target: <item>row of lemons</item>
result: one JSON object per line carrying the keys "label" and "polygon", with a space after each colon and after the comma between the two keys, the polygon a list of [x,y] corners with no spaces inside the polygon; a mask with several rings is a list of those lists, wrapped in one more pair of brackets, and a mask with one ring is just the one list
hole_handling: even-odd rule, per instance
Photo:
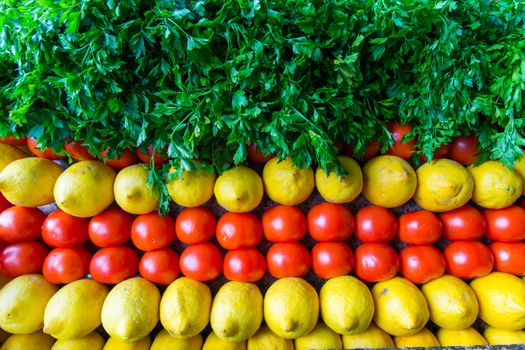
{"label": "row of lemons", "polygon": [[[223,285],[213,297],[207,284],[184,277],[177,279],[161,294],[155,285],[140,277],[131,278],[116,285],[111,291],[104,285],[89,279],[75,281],[59,289],[37,274],[20,276],[8,282],[0,291],[0,327],[11,335],[0,349],[5,350],[28,349],[78,350],[145,349],[223,350],[234,349],[265,350],[394,347],[464,346],[494,344],[525,344],[525,281],[513,275],[496,272],[474,279],[469,285],[456,277],[446,275],[422,285],[420,289],[406,279],[399,277],[375,284],[371,290],[362,282],[351,276],[342,276],[328,280],[321,288],[319,293],[304,279],[292,277],[279,279],[270,286],[264,297],[258,287],[251,283],[231,281]],[[488,325],[483,336],[471,327],[478,317]],[[160,321],[163,327],[151,344],[150,334]],[[101,324],[110,337],[107,342],[95,331]],[[436,336],[426,328],[429,320],[439,327]],[[209,323],[212,331],[204,342],[201,333]]]}

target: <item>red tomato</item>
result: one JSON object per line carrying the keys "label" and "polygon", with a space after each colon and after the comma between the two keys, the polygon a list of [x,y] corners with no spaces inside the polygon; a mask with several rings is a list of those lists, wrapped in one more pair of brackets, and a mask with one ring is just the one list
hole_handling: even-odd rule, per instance
{"label": "red tomato", "polygon": [[137,163],[138,159],[136,155],[130,151],[128,150],[124,150],[121,156],[117,158],[107,159],[107,156],[108,150],[102,152],[101,155],[107,165],[115,169],[119,170],[134,164]]}
{"label": "red tomato", "polygon": [[12,244],[5,247],[0,255],[0,271],[9,277],[14,277],[25,274],[37,273],[37,272],[41,271],[44,261],[48,253],[47,249],[43,244],[36,241],[27,241],[29,242],[24,242]]}
{"label": "red tomato", "polygon": [[474,136],[459,136],[452,141],[449,148],[448,157],[449,158],[458,162],[466,166],[471,164],[475,162],[477,155],[479,151],[477,148],[478,143],[478,139]]}
{"label": "red tomato", "polygon": [[27,138],[25,137],[20,137],[20,138],[13,136],[7,136],[5,137],[0,137],[0,143],[8,144],[14,146],[22,146],[26,145],[27,141]]}
{"label": "red tomato", "polygon": [[45,243],[52,247],[65,248],[77,246],[81,245],[89,239],[88,229],[89,223],[89,219],[76,217],[68,214],[59,209],[48,215],[42,225],[42,236]]}
{"label": "red tomato", "polygon": [[188,277],[200,281],[210,281],[219,277],[222,271],[223,263],[223,259],[220,251],[217,246],[210,242],[205,242],[187,246],[182,253],[180,259],[180,269],[183,274]]}
{"label": "red tomato", "polygon": [[211,239],[215,234],[217,222],[213,213],[208,209],[204,207],[196,207],[194,208],[186,208],[181,211],[177,217],[175,223],[175,229],[176,235],[179,241],[185,244],[192,244],[201,243]]}
{"label": "red tomato", "polygon": [[[136,150],[136,154],[138,157],[143,163],[150,164],[152,155],[154,151],[154,145],[148,145],[147,148],[148,154],[144,154],[138,147]],[[168,160],[163,154],[163,153],[164,152],[156,150],[154,155],[154,159],[155,165],[165,164]],[[166,151],[168,147],[165,147],[164,151]]]}
{"label": "red tomato", "polygon": [[175,224],[172,218],[168,215],[162,216],[156,212],[150,213],[137,216],[133,222],[131,228],[131,238],[134,245],[139,249],[145,251],[152,251],[166,247],[172,243],[175,238]]}
{"label": "red tomato", "polygon": [[502,209],[485,209],[483,213],[487,223],[487,228],[486,237],[492,241],[511,242],[517,242],[525,240],[525,209],[516,205],[512,205]]}
{"label": "red tomato", "polygon": [[354,220],[351,211],[346,207],[344,205],[331,203],[322,203],[317,205],[316,205],[310,209],[307,216],[308,224],[308,230],[311,237],[317,241],[340,241],[348,239],[352,235],[354,228]]}
{"label": "red tomato", "polygon": [[486,223],[482,214],[475,208],[466,204],[465,206],[446,212],[440,213],[439,216],[443,224],[443,234],[446,239],[451,241],[462,240],[476,240],[480,238],[485,234],[486,228]]}
{"label": "red tomato", "polygon": [[397,220],[394,214],[388,209],[378,206],[370,205],[359,210],[356,215],[356,235],[361,242],[370,243],[385,243],[393,240],[396,236],[398,228]]}
{"label": "red tomato", "polygon": [[0,193],[0,212],[2,212],[8,208],[12,207],[13,205],[5,198],[1,192]]}
{"label": "red tomato", "polygon": [[135,276],[138,271],[139,259],[136,251],[126,246],[121,246],[117,247],[109,247],[98,250],[92,257],[89,267],[89,271],[93,279],[98,282],[108,284],[116,284],[122,281]]}
{"label": "red tomato", "polygon": [[76,160],[79,161],[90,160],[94,160],[95,158],[89,153],[88,148],[88,147],[82,145],[82,142],[76,141],[72,142],[66,142],[64,146],[64,150],[70,153],[71,157]]}
{"label": "red tomato", "polygon": [[[450,145],[448,144],[444,144],[434,151],[433,158],[431,159],[438,159],[445,158],[449,150]],[[423,162],[427,162],[427,159],[425,155],[423,154],[421,157],[421,161]]]}
{"label": "red tomato", "polygon": [[217,224],[216,231],[216,238],[219,244],[224,248],[230,250],[245,248],[253,248],[262,240],[262,226],[258,218],[252,212],[242,213],[227,212],[222,215]]}
{"label": "red tomato", "polygon": [[519,276],[525,276],[525,242],[508,243],[504,242],[494,242],[489,245],[495,259],[495,270],[501,272],[513,274]]}
{"label": "red tomato", "polygon": [[257,147],[256,143],[252,143],[248,145],[247,154],[248,152],[248,159],[253,162],[256,163],[260,164],[264,164],[275,156],[274,154],[266,155],[259,151]]}
{"label": "red tomato", "polygon": [[411,246],[403,248],[399,253],[400,261],[400,271],[402,276],[416,284],[423,284],[444,274],[446,266],[444,255],[436,247],[429,245],[423,245],[421,246]]}
{"label": "red tomato", "polygon": [[30,208],[18,206],[14,206],[5,210],[0,213],[0,240],[10,243],[16,243],[20,242],[40,239],[42,235],[41,231],[41,227],[46,217],[44,213],[37,208]]}
{"label": "red tomato", "polygon": [[262,226],[264,235],[267,240],[271,242],[295,242],[300,240],[306,235],[307,223],[306,218],[302,211],[297,207],[282,205],[276,205],[265,211],[262,217]]}
{"label": "red tomato", "polygon": [[455,241],[448,245],[443,251],[445,256],[447,268],[447,273],[463,279],[468,279],[485,276],[492,271],[494,264],[494,258],[490,249],[482,243],[477,241]]}
{"label": "red tomato", "polygon": [[390,245],[382,243],[363,243],[355,250],[355,265],[354,270],[357,276],[362,280],[368,282],[375,282],[384,281],[393,278],[397,273],[399,269],[399,259],[397,254],[393,248]]}
{"label": "red tomato", "polygon": [[329,279],[335,277],[349,274],[352,271],[354,263],[354,257],[351,249],[349,245],[343,242],[319,242],[312,248],[312,270],[317,276],[323,279]]}
{"label": "red tomato", "polygon": [[139,264],[139,271],[141,276],[154,283],[161,285],[168,285],[176,279],[180,275],[179,260],[179,256],[172,248],[164,248],[158,250],[146,252],[142,257]]}
{"label": "red tomato", "polygon": [[263,278],[266,272],[266,261],[264,255],[258,250],[254,248],[249,248],[245,249],[240,249],[229,251],[225,255],[224,260],[223,271],[224,275],[228,280],[244,282],[256,282]]}
{"label": "red tomato", "polygon": [[64,284],[84,278],[84,276],[88,274],[91,255],[84,247],[74,247],[72,248],[55,248],[48,254],[43,264],[43,268],[42,269],[45,279],[54,284]]}
{"label": "red tomato", "polygon": [[414,211],[404,214],[399,217],[399,238],[402,242],[419,245],[425,245],[432,244],[439,240],[442,234],[442,224],[438,217],[432,212],[424,210],[420,210],[418,211]]}
{"label": "red tomato", "polygon": [[344,146],[345,154],[356,159],[366,161],[374,157],[379,154],[380,150],[380,145],[374,140],[370,140],[367,144],[365,148],[364,155],[360,156],[354,154],[354,145],[350,144],[348,144]]}
{"label": "red tomato", "polygon": [[47,148],[42,150],[37,148],[38,144],[38,143],[35,138],[29,137],[27,139],[27,145],[29,149],[32,153],[38,157],[45,158],[52,160],[56,160],[64,158],[63,156],[58,154],[54,153],[52,148]]}
{"label": "red tomato", "polygon": [[386,154],[393,155],[400,157],[404,159],[409,159],[414,152],[414,146],[416,141],[416,137],[412,139],[407,142],[403,142],[403,137],[413,129],[410,124],[403,125],[400,123],[391,121],[386,125],[391,134],[394,142],[392,146],[387,150]]}
{"label": "red tomato", "polygon": [[121,209],[117,208],[110,208],[95,216],[90,221],[88,227],[89,238],[96,246],[103,247],[119,246],[129,241],[131,237],[131,227],[134,219],[127,213]]}
{"label": "red tomato", "polygon": [[269,273],[275,278],[292,277],[301,277],[307,274],[311,266],[311,259],[310,254],[303,244],[293,242],[295,243],[274,243],[267,253],[267,264]]}

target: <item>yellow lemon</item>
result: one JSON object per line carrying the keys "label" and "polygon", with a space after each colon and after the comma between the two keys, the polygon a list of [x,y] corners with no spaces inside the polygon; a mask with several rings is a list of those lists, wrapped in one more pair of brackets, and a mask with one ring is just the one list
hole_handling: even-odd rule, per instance
{"label": "yellow lemon", "polygon": [[114,185],[114,194],[117,204],[124,210],[129,213],[137,215],[148,213],[158,208],[159,204],[159,196],[154,193],[152,188],[147,184],[148,175],[148,171],[143,164],[134,164],[123,169],[117,174]]}
{"label": "yellow lemon", "polygon": [[465,329],[461,330],[444,329],[442,328],[438,330],[437,334],[437,338],[442,347],[453,346],[477,346],[488,345],[488,344],[485,338],[473,328],[470,327]]}
{"label": "yellow lemon", "polygon": [[195,336],[183,339],[174,337],[169,334],[166,330],[162,330],[162,331],[158,333],[153,342],[150,350],[201,350],[203,344],[203,340],[200,334],[195,335]]}
{"label": "yellow lemon", "polygon": [[336,203],[349,203],[359,196],[363,187],[363,176],[359,165],[356,161],[349,157],[343,156],[337,156],[343,168],[347,172],[347,176],[338,176],[334,171],[327,175],[325,171],[320,168],[317,169],[315,173],[315,182],[317,190],[326,201]]}
{"label": "yellow lemon", "polygon": [[256,208],[261,202],[263,195],[263,185],[260,176],[253,170],[244,166],[238,166],[222,173],[217,179],[214,186],[214,192],[217,202],[225,209],[232,212],[248,212]]}
{"label": "yellow lemon", "polygon": [[147,337],[132,343],[127,342],[110,337],[107,341],[103,349],[104,350],[150,350],[151,341],[148,335]]}
{"label": "yellow lemon", "polygon": [[4,168],[0,173],[0,190],[6,199],[14,205],[29,207],[36,207],[46,205],[54,202],[53,190],[57,179],[63,171],[61,167],[55,163],[47,159],[35,157],[30,157],[13,161]]}
{"label": "yellow lemon", "polygon": [[54,344],[51,350],[102,350],[105,343],[103,338],[99,333],[93,332],[85,336],[76,339],[62,340],[57,340]]}
{"label": "yellow lemon", "polygon": [[24,152],[16,147],[6,144],[0,143],[0,172],[9,164],[16,160],[28,157],[30,156]]}
{"label": "yellow lemon", "polygon": [[260,328],[253,336],[248,339],[247,346],[247,350],[266,350],[270,349],[275,350],[294,350],[293,341],[289,339],[285,339],[278,336],[273,332],[264,324]]}
{"label": "yellow lemon", "polygon": [[486,276],[477,278],[471,282],[471,286],[475,293],[479,302],[479,316],[484,322],[493,327],[506,330],[519,330],[525,328],[525,282],[519,278],[510,274],[498,272],[493,272]]}
{"label": "yellow lemon", "polygon": [[40,331],[30,334],[16,335],[18,334],[11,335],[0,348],[0,350],[51,350],[52,347],[55,341],[55,339],[48,335]]}
{"label": "yellow lemon", "polygon": [[[216,176],[214,172],[207,172],[203,168],[199,171],[183,171],[180,178],[175,177],[167,183],[166,187],[171,198],[178,205],[186,207],[196,207],[204,204],[212,198]],[[171,174],[177,171],[172,167],[169,172]]]}
{"label": "yellow lemon", "polygon": [[498,329],[491,327],[487,327],[484,332],[484,338],[488,341],[489,345],[500,345],[521,344],[525,344],[525,331],[521,330],[511,331]]}
{"label": "yellow lemon", "polygon": [[429,307],[430,315],[430,320],[440,327],[448,329],[464,329],[470,327],[475,321],[478,315],[478,302],[475,294],[468,284],[456,277],[449,275],[445,275],[424,284],[421,288],[422,292],[426,299]]}
{"label": "yellow lemon", "polygon": [[301,169],[293,164],[292,159],[289,157],[281,161],[277,158],[273,158],[265,164],[263,171],[263,179],[265,191],[272,201],[285,205],[297,205],[308,199],[314,188],[314,173],[312,168]]}
{"label": "yellow lemon", "polygon": [[387,155],[384,155],[373,158],[366,163],[363,168],[364,183],[363,194],[367,200],[373,204],[387,208],[391,208],[401,206],[410,200],[416,191],[417,181],[416,173],[409,163],[400,157]]}
{"label": "yellow lemon", "polygon": [[475,203],[485,208],[497,209],[506,207],[512,204],[521,196],[523,189],[523,180],[517,172],[507,168],[499,161],[487,161],[478,166],[471,165],[468,168],[474,180],[474,189],[472,199]]}
{"label": "yellow lemon", "polygon": [[247,350],[247,342],[245,341],[236,343],[228,341],[218,337],[212,330],[208,336],[201,350]]}
{"label": "yellow lemon", "polygon": [[346,349],[377,348],[390,348],[394,347],[394,343],[390,335],[372,323],[367,330],[362,333],[353,335],[342,335],[343,347]]}
{"label": "yellow lemon", "polygon": [[319,322],[315,328],[308,334],[298,338],[294,339],[295,349],[296,350],[323,349],[337,349],[342,348],[342,343],[341,336],[328,327],[323,323]]}
{"label": "yellow lemon", "polygon": [[57,180],[54,189],[54,195],[56,203],[60,209],[71,215],[79,217],[91,217],[100,213],[114,202],[113,188],[116,174],[112,168],[98,161],[82,161],[72,165],[63,172]]}
{"label": "yellow lemon", "polygon": [[407,336],[398,336],[393,339],[397,348],[416,347],[421,347],[425,348],[428,347],[439,347],[440,345],[437,339],[432,332],[430,332],[427,328],[423,328],[421,331],[413,335]]}
{"label": "yellow lemon", "polygon": [[[516,161],[514,165],[514,171],[520,175],[523,181],[524,180],[525,182],[525,152],[524,150],[522,157],[522,159]],[[522,194],[525,195],[525,184],[523,187]]]}

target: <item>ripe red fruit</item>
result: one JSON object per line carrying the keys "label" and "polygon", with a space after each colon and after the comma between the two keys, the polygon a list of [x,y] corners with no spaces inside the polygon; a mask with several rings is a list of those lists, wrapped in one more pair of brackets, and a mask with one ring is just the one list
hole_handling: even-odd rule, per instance
{"label": "ripe red fruit", "polygon": [[266,239],[271,242],[295,242],[300,240],[305,236],[307,228],[307,221],[305,216],[299,208],[291,206],[281,205],[276,205],[267,210],[262,217],[262,222],[263,232]]}
{"label": "ripe red fruit", "polygon": [[414,283],[419,284],[423,284],[431,280],[439,277],[443,275],[445,271],[446,265],[445,259],[443,255],[436,247],[429,245],[422,245],[420,246],[411,246],[403,248],[399,253],[400,261],[400,271],[403,276]]}
{"label": "ripe red fruit", "polygon": [[88,274],[91,255],[84,247],[74,247],[72,248],[55,248],[48,254],[43,264],[42,272],[45,278],[50,282],[56,284],[65,284],[83,278]]}
{"label": "ripe red fruit", "polygon": [[16,243],[26,241],[37,240],[42,237],[41,228],[46,217],[44,213],[37,208],[30,208],[18,206],[13,206],[0,212],[0,241],[4,241],[10,243]]}
{"label": "ripe red fruit", "polygon": [[48,253],[48,249],[43,244],[36,241],[29,241],[9,245],[3,249],[0,255],[0,271],[8,277],[16,277],[21,275],[40,272],[45,259]]}
{"label": "ripe red fruit", "polygon": [[269,273],[275,278],[292,277],[301,277],[307,274],[311,266],[311,261],[310,254],[306,248],[300,243],[274,243],[267,253],[267,264]]}
{"label": "ripe red fruit", "polygon": [[402,242],[419,245],[427,245],[432,244],[439,240],[442,234],[442,224],[438,217],[432,212],[424,210],[419,210],[403,214],[399,218],[399,238]]}
{"label": "ripe red fruit", "polygon": [[396,217],[389,209],[377,206],[371,205],[359,210],[356,215],[356,235],[362,242],[369,243],[385,243],[393,240],[396,236],[398,228],[398,223]]}
{"label": "ripe red fruit", "polygon": [[355,252],[355,265],[354,270],[357,276],[362,280],[368,282],[375,282],[384,281],[393,278],[397,273],[399,269],[399,259],[397,254],[393,248],[390,245],[382,243],[364,243],[357,248]]}
{"label": "ripe red fruit", "polygon": [[64,158],[62,155],[54,153],[53,149],[51,148],[42,149],[42,150],[37,148],[38,144],[37,140],[31,137],[27,137],[27,145],[29,149],[32,153],[38,157],[45,158],[52,160],[56,160]]}
{"label": "ripe red fruit", "polygon": [[139,271],[141,276],[154,283],[161,285],[168,285],[176,279],[180,275],[179,260],[179,256],[172,248],[164,248],[162,249],[146,252],[142,257],[139,264]]}
{"label": "ripe red fruit", "polygon": [[88,231],[89,219],[85,218],[81,218],[70,215],[59,209],[48,215],[42,225],[42,238],[46,244],[52,247],[67,248],[81,245],[87,241],[89,237]]}
{"label": "ripe red fruit", "polygon": [[329,279],[335,277],[349,274],[352,270],[354,265],[354,257],[350,246],[343,242],[319,242],[312,248],[312,270],[317,276],[323,279]]}
{"label": "ripe red fruit", "polygon": [[193,208],[186,208],[182,210],[176,218],[175,227],[176,235],[179,241],[185,244],[192,244],[201,243],[211,239],[215,234],[217,222],[213,213],[209,209],[202,207],[197,207]]}
{"label": "ripe red fruit", "polygon": [[477,155],[479,151],[477,148],[478,143],[478,139],[474,136],[459,136],[451,142],[449,149],[448,156],[449,158],[467,166],[475,162]]}
{"label": "ripe red fruit", "polygon": [[240,249],[228,251],[224,258],[223,272],[225,277],[229,280],[244,282],[256,282],[263,278],[266,272],[266,261],[264,255],[258,250],[254,248],[248,248],[246,249]]}
{"label": "ripe red fruit", "polygon": [[317,241],[341,241],[350,238],[354,229],[354,219],[350,210],[345,205],[330,203],[322,203],[317,205],[316,205],[310,209],[307,216],[308,226],[308,230],[311,237]]}
{"label": "ripe red fruit", "polygon": [[387,151],[386,154],[400,157],[404,159],[409,159],[414,152],[414,146],[416,142],[416,137],[403,143],[403,138],[412,130],[412,126],[409,124],[404,125],[398,122],[390,121],[387,125],[388,130],[391,132],[394,143]]}
{"label": "ripe red fruit", "polygon": [[224,248],[230,250],[245,248],[252,248],[258,245],[262,238],[262,226],[258,218],[252,212],[241,213],[227,212],[222,215],[217,224],[216,233],[217,242]]}
{"label": "ripe red fruit", "polygon": [[465,206],[446,212],[440,213],[439,216],[443,224],[443,234],[446,239],[451,241],[462,240],[476,240],[482,237],[486,231],[486,224],[484,216],[475,208],[466,204]]}
{"label": "ripe red fruit", "polygon": [[92,257],[89,268],[90,273],[93,279],[98,282],[108,284],[116,284],[122,281],[135,276],[138,272],[139,260],[138,256],[135,250],[125,246],[121,246],[119,247],[109,247],[98,250]]}
{"label": "ripe red fruit", "polygon": [[134,245],[139,249],[145,251],[152,251],[166,247],[174,241],[175,237],[175,224],[172,218],[168,215],[162,216],[156,212],[152,212],[147,214],[143,214],[136,217],[131,227],[131,238]]}
{"label": "ripe red fruit", "polygon": [[180,269],[183,274],[188,277],[200,281],[210,281],[219,277],[222,271],[223,263],[223,259],[220,250],[212,242],[206,242],[187,246],[180,256]]}
{"label": "ripe red fruit", "polygon": [[448,245],[443,251],[445,256],[447,268],[447,273],[463,279],[468,279],[485,276],[492,271],[494,264],[494,258],[490,249],[482,243],[477,241],[455,241]]}

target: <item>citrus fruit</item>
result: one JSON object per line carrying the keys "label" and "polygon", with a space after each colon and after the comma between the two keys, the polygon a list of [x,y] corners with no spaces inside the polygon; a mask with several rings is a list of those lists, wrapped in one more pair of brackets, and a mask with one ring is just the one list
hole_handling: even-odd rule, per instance
{"label": "citrus fruit", "polygon": [[362,333],[351,335],[342,335],[343,346],[345,349],[349,349],[376,348],[390,348],[394,347],[394,343],[390,335],[373,323]]}
{"label": "citrus fruit", "polygon": [[214,186],[214,193],[218,203],[227,210],[233,212],[248,212],[256,208],[261,202],[263,195],[263,185],[260,176],[253,170],[244,166],[238,166],[222,173],[217,179]]}
{"label": "citrus fruit", "polygon": [[167,331],[163,329],[158,333],[153,342],[150,350],[201,350],[203,344],[203,340],[200,334],[190,337],[184,339],[171,336]]}
{"label": "citrus fruit", "polygon": [[407,336],[398,336],[393,339],[397,348],[418,347],[439,347],[440,345],[437,339],[432,332],[430,332],[427,328],[423,328],[421,331],[413,335]]}
{"label": "citrus fruit", "polygon": [[48,335],[40,331],[34,333],[28,334],[13,334],[0,346],[0,350],[31,350],[35,349],[42,350],[50,350],[55,342],[55,339]]}
{"label": "citrus fruit", "polygon": [[439,329],[436,335],[438,340],[442,347],[453,346],[460,346],[464,347],[471,346],[479,346],[488,345],[486,339],[478,332],[474,328],[470,327],[462,330],[444,329],[443,328]]}
{"label": "citrus fruit", "polygon": [[302,169],[294,165],[291,158],[289,157],[283,160],[273,158],[267,162],[263,170],[263,179],[265,191],[272,201],[285,205],[297,205],[308,199],[314,188],[314,171],[310,168],[306,168]]}
{"label": "citrus fruit", "polygon": [[337,349],[342,347],[342,343],[341,336],[328,327],[322,322],[319,322],[315,328],[308,334],[295,339],[294,342],[296,350],[323,349]]}
{"label": "citrus fruit", "polygon": [[234,343],[236,342],[230,342],[224,339],[220,338],[213,332],[210,332],[203,345],[202,350],[247,350],[247,341],[240,342]]}
{"label": "citrus fruit", "polygon": [[326,201],[334,203],[349,203],[359,196],[363,187],[363,178],[361,170],[358,163],[350,157],[340,156],[338,158],[342,167],[348,174],[344,176],[340,176],[333,172],[328,174],[320,168],[317,169],[315,173],[315,182],[317,190]]}
{"label": "citrus fruit", "polygon": [[135,342],[131,343],[116,339],[111,337],[107,340],[103,350],[150,350],[151,340],[149,336]]}
{"label": "citrus fruit", "polygon": [[114,185],[114,193],[117,204],[124,210],[129,213],[138,215],[148,213],[159,207],[159,197],[153,192],[151,187],[147,185],[148,171],[143,164],[135,164],[123,169],[117,174]]}
{"label": "citrus fruit", "polygon": [[99,333],[93,332],[85,336],[78,338],[66,340],[57,340],[51,349],[52,350],[102,350],[105,343],[103,338]]}
{"label": "citrus fruit", "polygon": [[487,341],[489,345],[500,345],[521,344],[525,344],[525,330],[519,330],[513,331],[503,330],[491,327],[487,327],[483,334],[484,337]]}
{"label": "citrus fruit", "polygon": [[30,156],[18,148],[7,144],[1,143],[0,144],[0,172],[9,164],[16,160],[28,157]]}
{"label": "citrus fruit", "polygon": [[[197,171],[183,171],[180,178],[176,177],[176,176],[167,183],[166,187],[171,198],[176,204],[186,207],[197,207],[207,202],[213,195],[214,185],[216,177],[215,172],[208,172],[202,168]],[[171,174],[177,171],[172,167],[169,172]]]}
{"label": "citrus fruit", "polygon": [[294,350],[293,341],[289,339],[285,339],[276,335],[274,332],[269,329],[267,325],[263,324],[259,329],[256,334],[249,338],[247,344],[247,350],[265,350],[269,349],[276,350]]}

